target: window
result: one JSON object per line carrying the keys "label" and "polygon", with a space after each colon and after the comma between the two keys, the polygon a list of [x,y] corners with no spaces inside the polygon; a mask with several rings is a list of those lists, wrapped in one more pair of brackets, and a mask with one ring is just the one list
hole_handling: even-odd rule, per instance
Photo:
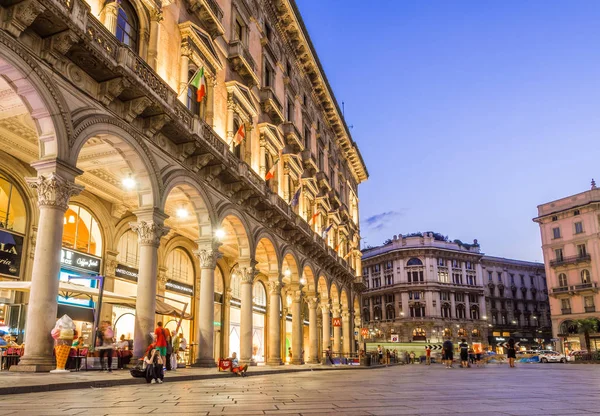
{"label": "window", "polygon": [[556,216],[552,216],[551,220],[553,221],[557,221],[558,217]]}
{"label": "window", "polygon": [[385,270],[392,270],[393,268],[393,261],[387,261],[385,265]]}
{"label": "window", "polygon": [[408,271],[407,274],[407,280],[409,283],[414,282],[423,282],[424,280],[424,275],[422,270],[420,271]]}
{"label": "window", "polygon": [[307,103],[307,98],[306,94],[303,94],[303,105],[306,109]]}
{"label": "window", "polygon": [[596,305],[594,305],[594,300],[593,296],[585,296],[584,299],[584,304],[585,308],[592,308]]}
{"label": "window", "polygon": [[264,286],[262,283],[258,282],[253,285],[253,301],[254,305],[256,305],[266,307],[267,305],[266,291]]}
{"label": "window", "polygon": [[423,264],[421,260],[417,258],[412,258],[408,260],[407,265],[408,266],[422,266]]}
{"label": "window", "polygon": [[459,266],[459,262],[456,260],[452,260],[452,267],[454,268],[458,268]]}
{"label": "window", "polygon": [[363,276],[368,276],[368,267],[363,267]]}
{"label": "window", "polygon": [[286,118],[288,122],[293,122],[294,120],[294,105],[293,100],[292,98],[288,96],[287,98],[286,111]]}
{"label": "window", "polygon": [[553,234],[553,238],[556,239],[561,238],[560,229],[559,227],[556,227],[552,229]]}
{"label": "window", "polygon": [[440,299],[442,300],[449,301],[450,299],[450,293],[448,292],[440,292]]}
{"label": "window", "polygon": [[449,277],[449,273],[446,271],[438,271],[438,278],[439,282],[446,283],[450,283]]}
{"label": "window", "polygon": [[235,19],[234,24],[234,39],[237,40],[243,41],[244,27],[242,23],[239,19]]}
{"label": "window", "polygon": [[449,328],[444,328],[443,333],[443,337],[452,337],[452,330]]}
{"label": "window", "polygon": [[438,258],[438,266],[440,266],[445,267],[446,265],[446,260],[442,258]]}
{"label": "window", "polygon": [[467,274],[467,284],[470,285],[476,285],[476,276],[474,275],[469,274],[468,276]]}
{"label": "window", "polygon": [[458,331],[457,336],[460,337],[467,337],[467,332],[464,328],[460,328]]}
{"label": "window", "polygon": [[310,146],[311,137],[310,128],[307,126],[305,126],[304,129],[304,147],[308,149],[312,146]]}
{"label": "window", "polygon": [[579,234],[583,233],[583,226],[582,222],[577,222],[574,224],[575,228],[575,234]]}
{"label": "window", "polygon": [[386,275],[385,278],[385,284],[388,285],[393,285],[393,275]]}
{"label": "window", "polygon": [[418,302],[414,303],[409,306],[410,312],[410,316],[413,317],[425,317],[425,306]]}
{"label": "window", "polygon": [[577,210],[574,210],[574,216],[578,216],[580,214],[580,210],[579,209],[575,209]]}
{"label": "window", "polygon": [[524,275],[520,275],[520,280],[521,286],[524,286],[525,284],[524,279]]}
{"label": "window", "polygon": [[469,270],[473,270],[473,266],[471,262],[468,261],[464,264],[466,264],[466,269]]}
{"label": "window", "polygon": [[491,282],[493,281],[493,273],[492,271],[488,271],[488,281]]}
{"label": "window", "polygon": [[394,301],[394,294],[389,294],[385,295],[386,304],[387,303],[393,303]]}
{"label": "window", "polygon": [[27,219],[25,205],[21,195],[7,177],[0,174],[0,229],[8,230],[23,234],[26,232],[26,227]]}
{"label": "window", "polygon": [[502,283],[502,272],[497,272],[497,279],[498,283]]}
{"label": "window", "polygon": [[323,146],[321,142],[319,142],[318,147],[318,167],[320,171],[323,171],[324,169],[324,155]]}
{"label": "window", "polygon": [[192,263],[188,254],[184,250],[177,248],[170,252],[167,258],[166,263],[168,277],[171,279],[194,285],[194,272]]}
{"label": "window", "polygon": [[[571,306],[570,303],[570,299],[561,299],[561,305],[562,313],[570,313]],[[568,311],[568,312],[565,311],[569,310]]]}
{"label": "window", "polygon": [[455,301],[458,302],[464,302],[464,294],[462,293],[456,293],[455,296]]}
{"label": "window", "polygon": [[587,255],[586,248],[585,244],[578,244],[577,247],[578,256],[581,258],[586,256]]}
{"label": "window", "polygon": [[121,237],[119,241],[117,249],[119,253],[117,259],[119,262],[132,267],[137,268],[139,267],[139,254],[138,237],[137,233],[131,230],[127,230]]}
{"label": "window", "polygon": [[515,284],[514,279],[514,274],[511,273],[510,276],[510,282],[513,286]]}
{"label": "window", "polygon": [[380,265],[378,264],[371,266],[371,271],[374,273],[379,273],[380,271]]}
{"label": "window", "polygon": [[[197,95],[198,97],[198,89],[189,82],[188,84],[187,97],[187,107],[192,113],[196,115],[201,116],[201,105],[203,108],[205,107],[206,97],[201,101],[203,102],[198,102]],[[197,70],[192,70],[188,72],[188,80],[191,81],[197,74]]]}
{"label": "window", "polygon": [[530,276],[530,287],[533,287],[531,288],[535,287],[535,281],[534,276]]}
{"label": "window", "polygon": [[585,270],[582,270],[580,274],[581,278],[581,283],[584,284],[590,283],[591,279],[590,278],[590,273],[588,270],[584,269]]}
{"label": "window", "polygon": [[266,87],[270,87],[274,89],[275,84],[274,83],[274,71],[270,64],[266,61],[265,60],[264,79],[264,86]]}
{"label": "window", "polygon": [[393,307],[394,306],[388,306],[386,309],[386,318],[387,320],[391,320],[395,319],[395,311]]}
{"label": "window", "polygon": [[426,333],[424,329],[418,327],[414,329],[412,333],[413,334],[413,338],[416,338],[421,339],[426,338]]}
{"label": "window", "polygon": [[335,171],[333,166],[331,166],[330,169],[330,173],[329,177],[331,184],[330,184],[333,190],[334,189],[336,188],[335,183]]}
{"label": "window", "polygon": [[139,29],[136,12],[128,0],[122,0],[118,11],[116,31],[115,35],[118,40],[131,48],[134,52],[138,53],[138,37]]}
{"label": "window", "polygon": [[76,250],[82,252],[98,256],[102,256],[102,239],[99,226],[94,217],[85,209],[76,205],[69,205],[64,217],[63,228],[63,238],[62,243],[64,247]]}
{"label": "window", "polygon": [[290,77],[292,72],[292,67],[290,62],[288,61],[286,61],[286,73],[288,77]]}
{"label": "window", "polygon": [[442,309],[441,310],[443,319],[444,318],[451,318],[451,305],[446,303],[442,305]]}
{"label": "window", "polygon": [[555,249],[555,260],[558,262],[562,262],[563,260],[563,253],[562,249]]}

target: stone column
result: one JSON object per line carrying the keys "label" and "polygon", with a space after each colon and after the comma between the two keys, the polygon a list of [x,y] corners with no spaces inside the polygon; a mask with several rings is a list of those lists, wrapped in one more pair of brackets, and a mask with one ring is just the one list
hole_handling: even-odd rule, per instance
{"label": "stone column", "polygon": [[148,54],[147,61],[151,68],[155,70],[157,69],[158,57],[158,44],[160,27],[160,23],[163,19],[163,14],[161,10],[154,10],[150,12],[150,36],[148,50]]}
{"label": "stone column", "polygon": [[163,226],[165,215],[155,209],[135,212],[139,221],[130,223],[131,229],[138,234],[139,254],[139,266],[136,299],[136,310],[134,334],[134,348],[133,355],[136,359],[142,357],[147,347],[152,341],[151,332],[153,334],[155,327],[158,261],[158,249],[161,237],[167,234],[169,229]]}
{"label": "stone column", "polygon": [[292,312],[292,360],[291,364],[303,364],[302,350],[303,348],[303,325],[301,313],[301,303],[302,299],[301,292],[299,287],[294,287],[291,292],[292,298],[292,304],[291,308]]}
{"label": "stone column", "polygon": [[321,303],[322,315],[322,323],[323,333],[322,337],[323,345],[323,350],[330,349],[331,351],[331,321],[329,305],[327,301]]}
{"label": "stone column", "polygon": [[265,177],[267,172],[266,169],[266,152],[267,154],[266,145],[266,139],[265,139],[263,134],[259,135],[261,136],[259,140],[260,149],[259,156],[260,157],[258,167],[259,165],[259,172],[260,176],[264,178]]}
{"label": "stone column", "polygon": [[352,341],[350,321],[350,312],[346,310],[341,313],[342,321],[343,343],[343,353],[348,355],[351,351],[351,341]]}
{"label": "stone column", "polygon": [[227,106],[227,128],[226,132],[227,136],[227,142],[230,149],[233,153],[234,147],[234,143],[233,141],[235,132],[234,131],[234,124],[235,104],[232,97],[228,97]]}
{"label": "stone column", "polygon": [[[196,316],[198,320],[198,324],[196,360],[195,366],[206,367],[215,367],[214,351],[214,273],[217,261],[221,254],[217,251],[215,247],[200,248],[194,253],[199,259],[201,270],[201,277],[200,300]],[[228,328],[223,329],[228,331]]]}
{"label": "stone column", "polygon": [[251,261],[245,265],[240,262],[239,272],[241,273],[241,308],[240,331],[240,362],[248,364],[256,364],[252,359],[252,344],[253,322],[253,291],[254,269],[253,261]]}
{"label": "stone column", "polygon": [[115,1],[114,2],[108,3],[104,9],[104,13],[103,22],[105,26],[110,32],[114,34],[116,33],[117,23],[118,14],[120,6],[119,7],[119,2]]}
{"label": "stone column", "polygon": [[232,289],[229,287],[224,295],[224,299],[222,307],[223,319],[221,328],[222,334],[222,344],[221,353],[223,357],[227,357],[231,356],[231,351],[229,350],[231,315],[231,311]]}
{"label": "stone column", "polygon": [[281,293],[281,285],[279,280],[271,280],[268,282],[269,286],[269,329],[269,355],[267,361],[267,365],[282,365],[281,352],[281,319],[280,315]]}
{"label": "stone column", "polygon": [[82,173],[74,168],[57,169],[56,162],[50,171],[34,166],[39,171],[39,176],[35,178],[25,178],[30,187],[37,190],[38,198],[38,205],[40,212],[33,264],[31,284],[27,314],[25,341],[27,345],[25,353],[18,366],[12,366],[10,371],[29,372],[44,372],[54,369],[53,346],[53,340],[50,335],[57,319],[57,298],[59,287],[59,276],[64,215],[68,207],[70,197],[79,194],[84,188],[74,184],[74,177]]}
{"label": "stone column", "polygon": [[317,313],[317,309],[318,299],[315,297],[309,297],[307,300],[309,308],[309,363],[319,363],[318,344],[318,334]]}
{"label": "stone column", "polygon": [[187,96],[189,77],[189,59],[190,50],[184,49],[180,58],[180,74],[179,81],[178,98],[180,102],[187,106]]}
{"label": "stone column", "polygon": [[[339,326],[334,326],[333,329],[333,352],[338,354],[342,352],[341,347],[341,327]],[[334,305],[332,309],[333,318],[341,318],[341,312],[339,306],[340,305]]]}

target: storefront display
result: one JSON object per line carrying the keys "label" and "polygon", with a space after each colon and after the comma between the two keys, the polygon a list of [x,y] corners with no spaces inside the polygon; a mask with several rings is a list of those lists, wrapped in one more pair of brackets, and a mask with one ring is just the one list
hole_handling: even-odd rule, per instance
{"label": "storefront display", "polygon": [[[181,311],[185,308],[185,314],[192,315],[192,302],[194,291],[193,286],[177,281],[169,279],[165,284],[165,289],[164,302]],[[186,339],[191,339],[191,328],[192,324],[190,319],[181,319],[181,325],[177,332],[182,333]],[[164,317],[165,321],[165,327],[173,333],[175,333],[180,320],[174,317]]]}

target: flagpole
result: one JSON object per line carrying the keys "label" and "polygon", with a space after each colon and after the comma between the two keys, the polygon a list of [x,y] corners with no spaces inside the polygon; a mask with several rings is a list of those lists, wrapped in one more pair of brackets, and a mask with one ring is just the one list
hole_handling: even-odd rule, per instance
{"label": "flagpole", "polygon": [[195,79],[196,76],[202,67],[199,67],[195,72],[191,78],[190,77],[184,88],[180,91],[179,91],[177,96],[179,97],[189,86],[190,82]]}

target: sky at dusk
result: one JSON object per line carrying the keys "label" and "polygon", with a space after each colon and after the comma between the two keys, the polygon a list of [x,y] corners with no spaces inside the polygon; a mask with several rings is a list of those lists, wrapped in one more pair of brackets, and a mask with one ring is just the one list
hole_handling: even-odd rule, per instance
{"label": "sky at dusk", "polygon": [[468,243],[477,238],[485,254],[543,262],[539,226],[530,220],[537,215],[537,205],[589,189],[592,177],[600,183],[600,102],[600,1],[378,0],[296,0],[338,101],[345,101],[345,118],[365,160],[371,178],[359,187],[362,242],[375,247],[394,235],[431,230]]}

